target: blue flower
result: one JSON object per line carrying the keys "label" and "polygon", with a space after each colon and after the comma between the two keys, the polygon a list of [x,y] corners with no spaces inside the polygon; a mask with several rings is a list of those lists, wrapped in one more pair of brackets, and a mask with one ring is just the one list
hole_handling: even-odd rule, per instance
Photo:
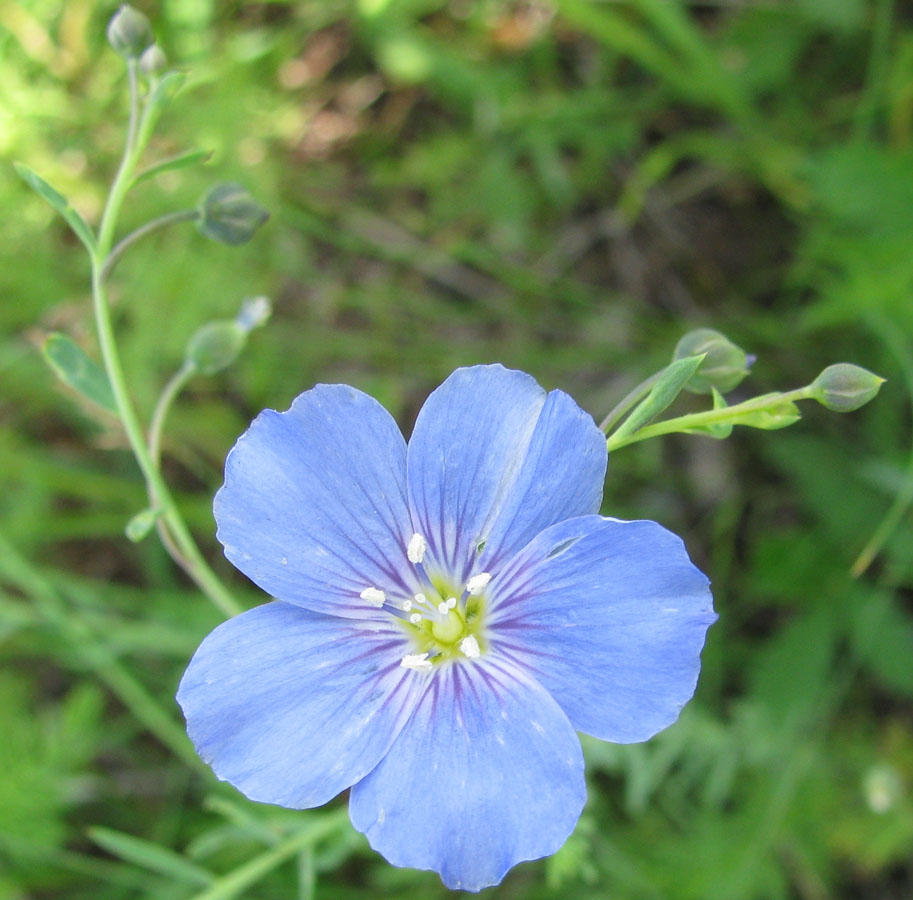
{"label": "blue flower", "polygon": [[607,455],[604,435],[566,393],[543,391],[531,376],[496,365],[459,369],[431,394],[418,416],[408,448],[392,417],[372,398],[348,386],[320,385],[298,397],[287,412],[264,411],[227,457],[225,483],[214,500],[219,538],[230,561],[276,600],[244,613],[215,628],[194,655],[177,693],[195,746],[214,771],[253,800],[300,809],[322,805],[348,787],[351,822],[391,864],[437,871],[447,887],[475,891],[499,882],[513,864],[556,852],[573,829],[587,796],[577,730],[614,743],[642,741],[674,722],[695,688],[706,630],[715,619],[707,580],[690,562],[680,539],[653,522],[599,517]]}

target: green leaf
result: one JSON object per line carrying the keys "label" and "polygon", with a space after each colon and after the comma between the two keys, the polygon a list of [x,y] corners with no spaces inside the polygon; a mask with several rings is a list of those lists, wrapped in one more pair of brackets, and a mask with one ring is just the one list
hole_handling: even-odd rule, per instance
{"label": "green leaf", "polygon": [[112,414],[118,415],[116,403],[107,375],[96,362],[92,359],[67,335],[53,332],[46,340],[43,346],[44,357],[61,380],[87,398]]}
{"label": "green leaf", "polygon": [[[700,434],[719,439],[724,439],[729,437],[732,431],[733,423],[716,423],[682,430],[686,433],[693,434]],[[716,387],[712,387],[713,403],[713,409],[715,410],[727,408],[726,400]]]}
{"label": "green leaf", "polygon": [[732,424],[742,425],[767,430],[773,430],[783,428],[793,424],[802,417],[796,404],[788,400],[773,402],[779,394],[773,393],[756,398],[758,401],[768,399],[772,402],[766,408],[752,411],[747,411],[732,419]]}
{"label": "green leaf", "polygon": [[673,402],[700,366],[704,359],[704,354],[678,359],[664,369],[660,377],[647,396],[634,410],[612,436],[614,440],[631,435],[648,424]]}
{"label": "green leaf", "polygon": [[13,162],[14,167],[17,173],[32,189],[55,209],[65,220],[90,253],[94,253],[96,244],[94,235],[90,227],[64,196],[57,191],[29,167],[19,162]]}
{"label": "green leaf", "polygon": [[165,172],[177,170],[208,161],[213,155],[212,151],[204,150],[192,150],[169,158],[153,165],[136,175],[132,182],[132,186],[157,176]]}
{"label": "green leaf", "polygon": [[191,862],[167,847],[111,829],[102,827],[93,827],[88,829],[89,837],[103,849],[125,861],[151,871],[160,873],[186,884],[201,886],[210,886],[215,880],[215,876],[206,869]]}

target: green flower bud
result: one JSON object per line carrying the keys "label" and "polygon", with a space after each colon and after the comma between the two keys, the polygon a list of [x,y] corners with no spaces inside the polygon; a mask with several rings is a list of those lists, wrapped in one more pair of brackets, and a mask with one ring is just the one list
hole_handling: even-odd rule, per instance
{"label": "green flower bud", "polygon": [[155,526],[157,520],[161,513],[158,509],[147,508],[136,514],[130,519],[125,528],[125,534],[130,541],[137,543],[143,540],[151,531]]}
{"label": "green flower bud", "polygon": [[846,363],[839,363],[826,367],[810,386],[811,397],[830,410],[841,412],[853,411],[868,403],[878,392],[885,379],[857,365]]}
{"label": "green flower bud", "polygon": [[740,383],[746,376],[754,357],[750,357],[740,348],[715,329],[701,328],[690,332],[683,336],[676,346],[673,356],[674,360],[704,354],[705,358],[698,369],[685,386],[688,391],[709,394],[715,389],[723,393],[730,391]]}
{"label": "green flower bud", "polygon": [[185,362],[201,374],[208,375],[215,374],[233,363],[245,345],[249,333],[252,329],[261,326],[269,317],[272,308],[267,297],[258,297],[251,300],[245,300],[235,320],[219,320],[205,324],[191,337],[185,352]]}
{"label": "green flower bud", "polygon": [[156,44],[152,44],[146,48],[140,56],[139,63],[141,71],[147,76],[153,76],[158,74],[165,69],[167,63],[167,59],[161,48]]}
{"label": "green flower bud", "polygon": [[206,375],[214,374],[229,366],[237,357],[244,345],[246,338],[246,333],[235,321],[223,320],[207,323],[197,330],[187,345],[184,359],[200,373]]}
{"label": "green flower bud", "polygon": [[212,239],[230,245],[240,245],[250,240],[257,229],[267,221],[269,214],[243,187],[232,183],[223,183],[216,186],[209,191],[201,203],[198,227],[203,234]]}
{"label": "green flower bud", "polygon": [[147,47],[153,44],[154,38],[149,21],[144,15],[125,3],[119,9],[111,19],[107,28],[107,36],[109,43],[118,54],[128,59],[137,59]]}

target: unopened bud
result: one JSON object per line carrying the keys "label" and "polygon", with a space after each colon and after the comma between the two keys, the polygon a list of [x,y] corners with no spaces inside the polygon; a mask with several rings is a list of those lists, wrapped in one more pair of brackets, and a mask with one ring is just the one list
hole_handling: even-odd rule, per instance
{"label": "unopened bud", "polygon": [[244,301],[238,316],[233,320],[219,320],[205,324],[191,337],[185,352],[185,361],[201,374],[211,375],[229,366],[237,357],[245,345],[249,332],[264,323],[272,312],[269,300],[263,296]]}
{"label": "unopened bud", "polygon": [[136,514],[130,519],[125,528],[125,533],[129,540],[135,543],[142,541],[151,531],[155,526],[157,520],[160,515],[160,510],[151,508],[147,508]]}
{"label": "unopened bud", "polygon": [[141,71],[147,76],[153,76],[158,74],[165,69],[167,63],[167,59],[164,53],[158,44],[152,44],[146,48],[140,56],[139,63]]}
{"label": "unopened bud", "polygon": [[201,214],[197,224],[202,233],[212,239],[230,245],[240,245],[250,240],[257,229],[265,223],[269,217],[269,213],[241,186],[233,183],[225,183],[214,186],[203,199],[200,209]]}
{"label": "unopened bud", "polygon": [[113,49],[120,55],[128,59],[137,59],[146,48],[153,44],[154,38],[150,24],[146,16],[124,3],[109,22],[107,29],[107,38]]}
{"label": "unopened bud", "polygon": [[686,389],[693,392],[710,394],[715,388],[722,393],[726,393],[738,385],[746,376],[754,357],[750,357],[721,333],[713,329],[701,328],[687,333],[678,341],[673,356],[674,360],[703,354],[705,358],[698,369],[685,385]]}
{"label": "unopened bud", "polygon": [[848,363],[838,363],[825,368],[811,385],[811,396],[828,409],[839,412],[848,412],[858,409],[875,397],[885,380],[864,368]]}

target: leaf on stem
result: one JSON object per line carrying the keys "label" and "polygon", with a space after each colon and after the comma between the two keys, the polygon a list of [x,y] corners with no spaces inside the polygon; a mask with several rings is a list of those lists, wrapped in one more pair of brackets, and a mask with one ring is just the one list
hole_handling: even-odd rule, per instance
{"label": "leaf on stem", "polygon": [[47,202],[61,215],[84,245],[90,254],[94,253],[96,244],[95,237],[90,227],[75,209],[70,205],[69,201],[29,167],[19,162],[13,162],[14,167],[18,175],[40,196]]}
{"label": "leaf on stem", "polygon": [[102,368],[93,360],[67,335],[59,333],[52,333],[47,337],[42,348],[44,357],[54,371],[62,381],[102,408],[115,415],[119,414],[108,377]]}
{"label": "leaf on stem", "polygon": [[[737,412],[735,407],[732,408],[733,414],[729,422],[680,428],[681,433],[704,434],[716,437],[726,437],[722,434],[715,434],[712,430],[722,426],[731,428],[732,425],[741,425],[766,430],[774,430],[783,428],[793,424],[801,418],[801,414],[796,404],[792,400],[778,399],[784,396],[776,391],[756,398],[750,402],[760,407]],[[720,408],[715,399],[714,408]]]}
{"label": "leaf on stem", "polygon": [[133,186],[157,176],[165,172],[177,170],[208,161],[213,155],[212,151],[204,150],[192,150],[169,158],[153,165],[136,175],[132,182]]}
{"label": "leaf on stem", "polygon": [[614,440],[631,435],[648,424],[673,402],[700,366],[704,359],[704,354],[678,359],[665,368],[660,377],[647,396],[633,411],[613,435]]}
{"label": "leaf on stem", "polygon": [[112,855],[149,871],[160,873],[169,877],[179,884],[202,886],[211,885],[215,880],[215,876],[203,867],[189,861],[179,854],[167,847],[113,829],[97,826],[88,829],[89,837],[99,846]]}
{"label": "leaf on stem", "polygon": [[[729,437],[732,431],[733,425],[731,422],[710,424],[693,428],[685,429],[686,433],[706,435],[718,439],[724,439]],[[712,390],[713,400],[713,409],[716,410],[727,408],[726,400],[717,388],[713,386]]]}

